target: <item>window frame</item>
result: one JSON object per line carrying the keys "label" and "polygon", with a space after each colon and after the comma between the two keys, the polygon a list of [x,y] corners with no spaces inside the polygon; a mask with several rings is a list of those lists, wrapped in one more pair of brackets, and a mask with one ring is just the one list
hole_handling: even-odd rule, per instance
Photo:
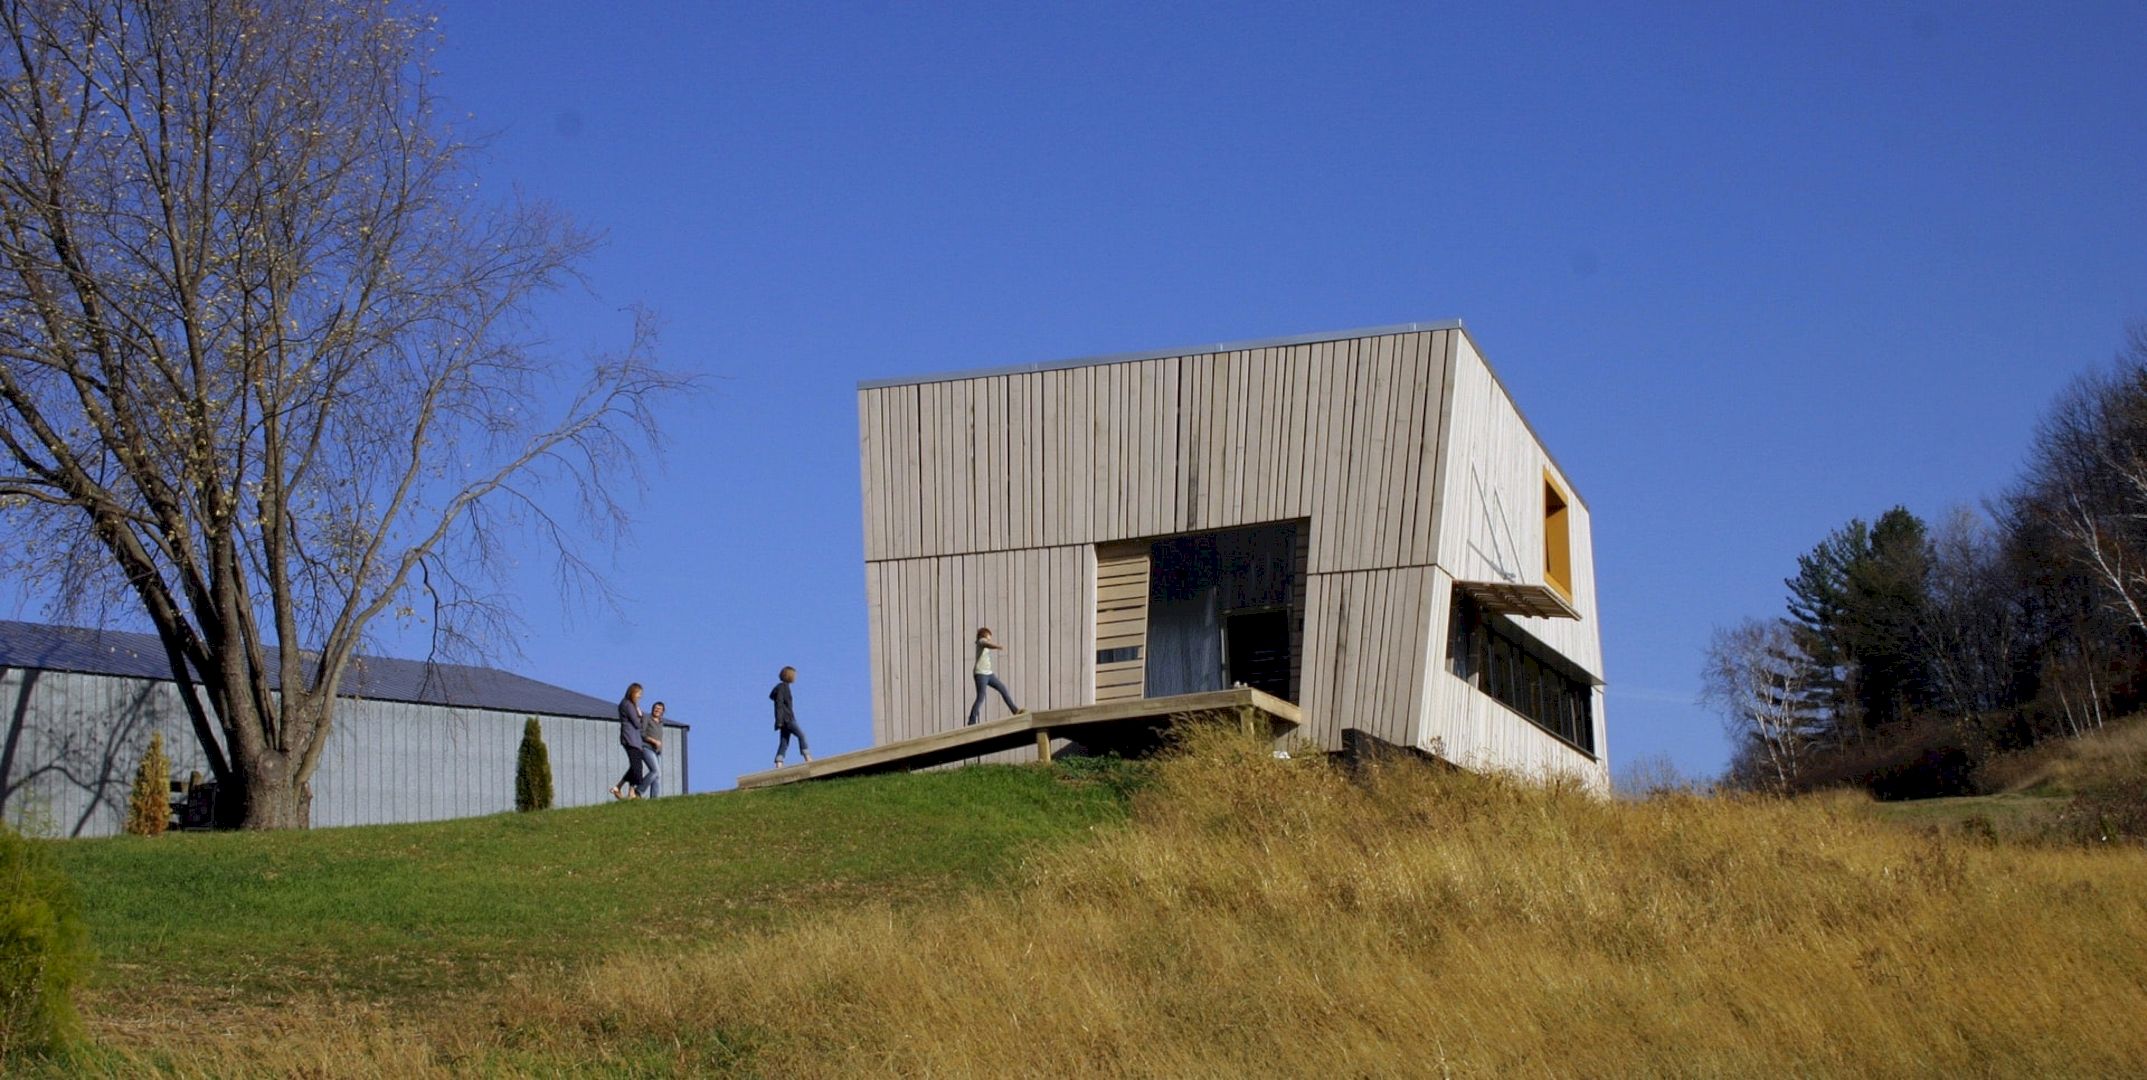
{"label": "window frame", "polygon": [[1574,600],[1572,561],[1571,496],[1547,467],[1543,472],[1544,500],[1544,576],[1546,584],[1559,593],[1570,603]]}
{"label": "window frame", "polygon": [[1460,590],[1454,591],[1450,604],[1446,669],[1472,689],[1589,759],[1600,760],[1595,748],[1594,679],[1504,615],[1484,610],[1480,603]]}

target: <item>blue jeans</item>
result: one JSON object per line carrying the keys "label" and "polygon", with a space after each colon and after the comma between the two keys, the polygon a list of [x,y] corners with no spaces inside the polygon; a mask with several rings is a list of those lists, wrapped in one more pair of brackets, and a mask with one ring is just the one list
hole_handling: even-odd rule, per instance
{"label": "blue jeans", "polygon": [[987,689],[995,689],[1011,713],[1020,713],[1020,708],[1013,701],[1007,688],[994,674],[974,674],[976,694],[966,724],[971,725],[977,724],[979,711],[984,702]]}
{"label": "blue jeans", "polygon": [[660,751],[650,747],[644,746],[641,751],[645,765],[643,782],[636,787],[637,793],[644,798],[653,798],[659,795],[659,763]]}
{"label": "blue jeans", "polygon": [[779,743],[776,757],[779,760],[785,756],[790,740],[795,737],[799,752],[803,754],[809,753],[805,735],[793,720],[778,724],[776,729],[779,733]]}

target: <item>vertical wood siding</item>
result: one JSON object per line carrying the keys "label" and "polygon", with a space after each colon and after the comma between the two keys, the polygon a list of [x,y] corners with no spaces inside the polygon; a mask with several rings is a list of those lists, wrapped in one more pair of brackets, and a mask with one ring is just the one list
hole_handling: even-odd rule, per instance
{"label": "vertical wood siding", "polygon": [[865,389],[859,395],[865,548],[868,562],[1070,546],[1311,517],[1311,569],[1314,574],[1431,563],[1431,522],[1425,506],[1436,452],[1447,341],[1455,331],[1427,331],[1374,338]]}
{"label": "vertical wood siding", "polygon": [[[0,748],[5,784],[0,810],[9,825],[38,836],[99,836],[119,831],[134,774],[153,731],[162,733],[176,779],[207,767],[173,684],[157,680],[8,668],[0,673],[0,714],[7,726]],[[514,772],[526,714],[346,698],[340,704],[313,783],[315,827],[435,820],[512,811]],[[626,769],[615,722],[580,718],[540,717],[553,771],[555,805],[564,807],[609,801],[608,789]],[[669,728],[659,771],[664,794],[683,794],[686,732]]]}
{"label": "vertical wood siding", "polygon": [[[873,614],[874,738],[883,743],[948,729],[964,722],[973,698],[973,643],[976,629],[988,625],[1008,651],[995,653],[995,669],[1023,707],[1037,709],[1093,703],[1097,566],[1092,549],[1085,545],[985,553],[969,556],[890,560],[868,564],[868,608]],[[986,702],[983,718],[1003,716],[1006,710],[994,693]]]}
{"label": "vertical wood siding", "polygon": [[[1543,483],[1547,472],[1570,494],[1574,487],[1532,433],[1512,399],[1465,335],[1456,335],[1441,499],[1437,500],[1439,583],[1432,597],[1434,655],[1426,692],[1430,713],[1413,744],[1463,764],[1504,767],[1531,774],[1573,772],[1607,793],[1609,783],[1607,738],[1601,689],[1595,691],[1596,754],[1592,758],[1546,733],[1446,670],[1445,640],[1453,580],[1544,582]],[[1600,681],[1603,671],[1594,571],[1590,509],[1577,496],[1568,501],[1573,605],[1581,616],[1577,620],[1522,617],[1513,620],[1523,630]]]}
{"label": "vertical wood siding", "polygon": [[1096,651],[1133,648],[1139,652],[1133,659],[1095,665],[1094,702],[1137,699],[1142,695],[1146,672],[1147,623],[1150,591],[1150,545],[1144,541],[1097,546],[1096,599],[1094,607]]}
{"label": "vertical wood siding", "polygon": [[1432,640],[1435,644],[1426,673],[1425,692],[1431,708],[1416,745],[1465,767],[1511,771],[1537,779],[1560,773],[1581,778],[1591,789],[1608,795],[1610,783],[1603,691],[1595,687],[1591,700],[1596,752],[1591,758],[1517,714],[1502,703],[1452,673],[1447,664],[1446,647],[1452,579],[1441,570],[1435,571]]}
{"label": "vertical wood siding", "polygon": [[[1464,335],[1457,345],[1446,470],[1439,507],[1443,519],[1436,562],[1458,580],[1540,583],[1544,581],[1543,478],[1548,471],[1569,494],[1575,489],[1528,428],[1512,400]],[[1596,604],[1590,511],[1577,496],[1568,505],[1573,577],[1573,602],[1580,619],[1517,618],[1523,629],[1599,679],[1603,676]]]}
{"label": "vertical wood siding", "polygon": [[[1138,693],[1139,680],[1094,664],[1095,649],[1130,643],[1132,627],[1112,605],[1131,557],[1123,541],[1302,519],[1296,685],[1310,742],[1338,749],[1345,726],[1403,745],[1439,743],[1532,763],[1558,755],[1535,745],[1533,726],[1446,695],[1443,632],[1452,579],[1542,581],[1541,485],[1546,469],[1572,492],[1464,333],[1442,329],[862,389],[859,398],[875,739],[884,743],[958,725],[969,707],[969,635],[988,622],[1014,647],[1006,668],[1023,704],[1039,708]],[[1570,504],[1574,599],[1581,621],[1522,619],[1528,631],[1600,678],[1589,511],[1577,496]]]}

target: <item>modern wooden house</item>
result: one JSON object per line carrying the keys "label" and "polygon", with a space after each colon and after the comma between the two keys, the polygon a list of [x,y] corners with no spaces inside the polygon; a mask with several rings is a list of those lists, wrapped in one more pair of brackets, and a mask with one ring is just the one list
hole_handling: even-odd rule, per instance
{"label": "modern wooden house", "polygon": [[1608,789],[1602,670],[1588,508],[1457,320],[861,383],[859,391],[863,508],[876,742],[919,737],[963,724],[971,697],[971,639],[985,625],[1008,647],[997,666],[1025,708],[1052,708],[1251,685],[1302,707],[1301,743],[1339,750],[1347,730],[1473,767],[1574,775]]}

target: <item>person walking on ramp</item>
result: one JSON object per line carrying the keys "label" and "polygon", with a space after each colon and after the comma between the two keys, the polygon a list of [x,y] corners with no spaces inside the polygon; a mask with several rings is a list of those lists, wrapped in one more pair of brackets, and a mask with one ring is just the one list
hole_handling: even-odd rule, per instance
{"label": "person walking on ramp", "polygon": [[975,696],[966,724],[975,725],[988,688],[996,690],[1012,715],[1017,715],[1025,711],[1012,700],[1006,685],[994,674],[993,651],[1004,651],[1004,647],[996,643],[989,627],[978,628],[975,640],[975,658],[973,668]]}
{"label": "person walking on ramp", "polygon": [[768,696],[774,704],[774,728],[779,734],[778,751],[773,763],[776,768],[782,768],[789,741],[795,737],[801,758],[807,763],[811,762],[805,735],[796,722],[790,685],[795,682],[797,673],[794,667],[786,666],[779,672],[779,680]]}
{"label": "person walking on ramp", "polygon": [[639,797],[646,783],[645,766],[645,743],[643,733],[644,718],[637,703],[644,687],[637,682],[630,685],[618,706],[619,724],[619,742],[629,761],[627,772],[609,791],[615,799]]}

